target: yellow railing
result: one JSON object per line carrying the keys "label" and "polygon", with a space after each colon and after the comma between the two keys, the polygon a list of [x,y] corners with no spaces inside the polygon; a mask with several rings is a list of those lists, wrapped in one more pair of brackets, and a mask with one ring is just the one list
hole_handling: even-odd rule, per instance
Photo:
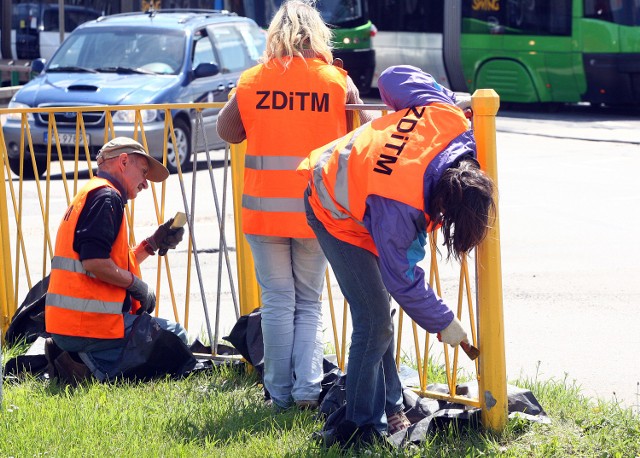
{"label": "yellow railing", "polygon": [[[212,336],[207,297],[211,291],[205,291],[204,284],[208,282],[207,274],[200,269],[199,254],[196,244],[194,221],[197,206],[209,226],[211,220],[218,229],[224,224],[211,209],[219,206],[211,159],[203,124],[202,110],[223,107],[223,103],[187,104],[128,106],[99,106],[17,109],[0,109],[0,119],[10,114],[20,116],[20,172],[16,180],[12,178],[4,133],[0,129],[0,168],[4,185],[0,187],[0,227],[2,238],[2,258],[0,263],[2,304],[1,328],[4,334],[19,302],[36,282],[47,275],[53,251],[53,241],[59,220],[83,181],[93,176],[93,166],[83,114],[90,112],[103,112],[105,119],[102,138],[102,143],[122,133],[113,121],[112,113],[121,109],[134,112],[131,136],[147,147],[147,138],[141,112],[152,109],[161,110],[165,117],[162,159],[166,165],[169,139],[176,145],[175,131],[171,114],[176,109],[191,110],[195,113],[193,127],[195,131],[192,149],[205,152],[213,194],[195,191],[197,173],[191,174],[187,180],[178,163],[178,172],[161,184],[150,183],[151,192],[142,194],[127,206],[127,220],[130,230],[130,242],[134,244],[138,232],[148,233],[178,210],[184,211],[190,216],[187,246],[181,249],[186,255],[179,251],[157,259],[156,294],[159,300],[156,314],[163,312],[160,299],[169,296],[172,318],[189,327],[190,299],[198,293],[191,293],[191,266],[195,262],[200,288],[200,296],[209,340],[218,343]],[[80,140],[73,147],[73,170],[69,172],[65,169],[69,163],[63,155],[55,112],[76,113],[75,138]],[[46,162],[37,159],[28,118],[37,113],[48,113]],[[228,279],[224,289],[232,291],[233,315],[239,317],[235,295],[235,279],[229,262],[225,236],[216,242],[206,240],[211,246],[204,250],[218,250],[220,259],[225,259]],[[34,180],[25,180],[22,174],[26,160],[36,172]],[[176,288],[171,268],[179,265],[182,286]],[[172,201],[173,208],[167,208],[167,195],[182,196],[182,202]],[[26,202],[32,202],[35,196],[40,208],[39,216],[36,208],[27,208]],[[148,282],[152,276],[148,261],[142,267]],[[33,265],[42,265],[42,270],[34,275]],[[46,163],[45,170],[38,170],[38,163]],[[191,191],[186,188],[185,180],[192,184]],[[184,310],[178,310],[178,302],[184,303]],[[41,242],[43,251],[33,250]],[[216,321],[220,313],[216,310]],[[167,294],[161,294],[166,287]]]}
{"label": "yellow railing", "polygon": [[[5,140],[0,130],[0,172],[7,181],[0,188],[0,241],[2,245],[0,293],[3,334],[19,302],[33,285],[32,276],[39,280],[47,274],[58,220],[81,183],[93,175],[93,164],[86,136],[83,113],[100,111],[105,113],[104,142],[120,133],[110,114],[118,109],[135,111],[132,137],[146,146],[147,140],[140,110],[161,109],[165,117],[162,156],[166,164],[169,138],[176,145],[175,132],[171,112],[177,109],[193,110],[195,120],[191,123],[196,135],[191,149],[205,152],[211,192],[197,181],[196,160],[191,175],[180,169],[165,182],[151,186],[151,193],[143,193],[127,207],[127,219],[133,244],[137,235],[145,235],[179,209],[188,215],[188,239],[185,246],[156,261],[156,293],[158,298],[169,298],[171,308],[167,309],[159,302],[155,313],[169,313],[188,328],[190,321],[205,323],[208,340],[214,343],[212,352],[215,357],[221,319],[249,313],[261,303],[250,250],[240,230],[244,145],[234,145],[230,148],[234,228],[225,226],[226,212],[227,171],[225,167],[220,201],[203,123],[202,110],[220,107],[224,104],[205,103],[107,107],[103,106],[0,110],[0,116],[10,113],[20,113],[22,127],[20,152],[37,167],[27,116],[32,113],[61,111],[78,113],[75,132],[78,141],[74,146],[73,172],[66,172],[55,117],[49,116],[46,170],[43,184],[38,172],[34,181],[25,181],[21,175],[15,183],[11,176]],[[398,366],[403,353],[417,364],[418,382],[414,389],[422,395],[482,408],[484,425],[500,431],[506,423],[506,382],[498,215],[487,240],[476,251],[475,259],[463,259],[458,267],[438,263],[435,234],[430,236],[431,252],[428,261],[429,282],[454,310],[469,330],[473,343],[480,348],[480,358],[474,362],[436,341],[411,321],[408,326],[400,308],[396,316]],[[497,183],[495,120],[499,102],[494,91],[478,91],[472,98],[474,113],[474,127],[480,163]],[[326,274],[327,293],[323,300],[329,309],[333,342],[339,367],[345,368],[348,344],[348,307],[328,270]],[[430,390],[429,369],[443,357],[449,393]],[[480,396],[473,398],[457,390],[460,377],[478,380]],[[226,234],[233,230],[236,249],[236,269],[231,268],[229,247]],[[25,208],[25,200],[31,201],[36,195],[38,199],[41,219],[32,208]],[[191,299],[201,302],[203,316],[197,316],[189,306]],[[216,299],[214,331],[211,323],[209,305],[212,294]],[[194,265],[200,291],[192,291],[191,273]],[[41,262],[42,272],[33,275],[30,265]],[[153,269],[143,264],[143,274],[147,280]],[[217,269],[209,253],[217,249]],[[334,304],[335,299],[342,301],[342,308],[337,313]],[[380,106],[351,107],[351,109],[381,109]],[[475,268],[475,282],[469,273],[469,265]],[[232,301],[234,310],[223,310],[223,301],[228,308]],[[217,274],[217,281],[213,281],[209,269]],[[73,179],[73,190],[69,189],[68,179]],[[182,198],[179,207],[175,198],[178,194]],[[179,310],[177,304],[184,302],[184,310]],[[33,247],[42,242],[41,252]],[[223,164],[228,160],[226,149]],[[227,279],[221,278],[225,269]]]}
{"label": "yellow railing", "polygon": [[[499,234],[499,219],[496,213],[494,223],[485,242],[478,247],[474,264],[476,275],[475,283],[471,280],[469,272],[469,258],[463,257],[457,273],[458,283],[456,301],[450,300],[456,294],[455,289],[447,295],[443,291],[436,247],[437,234],[430,234],[429,281],[439,296],[444,297],[448,303],[458,305],[454,309],[458,318],[467,324],[473,345],[480,348],[480,357],[472,363],[464,365],[457,346],[450,355],[450,348],[446,345],[435,342],[411,320],[409,336],[404,333],[404,314],[400,307],[397,316],[396,363],[399,368],[403,351],[403,339],[411,340],[412,347],[408,354],[417,366],[418,383],[414,390],[423,396],[455,402],[482,409],[483,424],[492,430],[502,430],[507,422],[506,368],[504,350]],[[500,100],[493,90],[481,90],[472,95],[474,127],[479,159],[484,170],[497,182],[495,120]],[[333,342],[338,366],[343,370],[346,362],[348,319],[348,305],[343,299],[341,317],[336,315],[331,273],[328,269],[326,276],[328,309],[330,313]],[[259,290],[253,268],[253,263],[249,249],[245,246],[242,253],[238,248],[238,269],[241,288],[249,292],[246,297],[250,302],[246,306],[241,293],[240,306],[243,313],[249,313],[259,300]],[[429,388],[429,365],[433,358],[443,355],[448,393],[443,393]],[[242,169],[245,145],[231,146],[232,162],[235,166],[238,179],[234,181],[234,194],[240,200],[242,193]],[[468,379],[477,379],[479,387],[479,396],[475,397],[458,392],[458,380],[461,373]],[[348,108],[353,110],[385,108],[377,105],[359,106],[353,105]],[[236,237],[244,239],[239,229],[240,215],[238,206],[236,213]],[[355,126],[359,117],[353,116]],[[433,347],[442,349],[439,353]]]}

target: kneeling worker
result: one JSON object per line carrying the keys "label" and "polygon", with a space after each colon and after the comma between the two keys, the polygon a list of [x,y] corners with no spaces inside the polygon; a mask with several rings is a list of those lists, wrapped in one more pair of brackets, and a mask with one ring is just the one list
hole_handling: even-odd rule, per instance
{"label": "kneeling worker", "polygon": [[[143,146],[130,138],[118,137],[105,144],[97,155],[98,172],[78,193],[65,213],[58,229],[45,308],[46,331],[51,334],[53,342],[47,341],[46,350],[50,365],[60,351],[76,352],[95,377],[102,381],[117,374],[117,365],[136,318],[144,312],[150,313],[155,309],[156,295],[141,278],[139,263],[160,249],[160,254],[176,247],[183,237],[184,228],[171,229],[172,219],[161,225],[152,236],[146,239],[134,248],[130,248],[127,225],[124,219],[125,205],[128,199],[135,199],[139,192],[148,188],[148,181],[163,182],[169,175],[168,169],[146,152]],[[186,343],[188,334],[180,324],[159,318],[152,318],[164,329],[176,334]]]}

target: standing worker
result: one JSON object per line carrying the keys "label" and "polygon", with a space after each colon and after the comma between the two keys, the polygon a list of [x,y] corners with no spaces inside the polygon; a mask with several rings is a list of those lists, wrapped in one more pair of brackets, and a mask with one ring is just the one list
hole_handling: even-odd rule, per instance
{"label": "standing worker", "polygon": [[[51,340],[47,339],[45,351],[50,364],[63,379],[82,378],[90,373],[100,380],[112,378],[136,318],[143,312],[152,313],[155,307],[155,294],[141,278],[139,263],[160,250],[160,254],[176,247],[183,237],[184,228],[171,229],[172,219],[161,225],[154,234],[133,248],[129,247],[129,236],[124,214],[125,205],[128,199],[135,199],[139,192],[148,188],[148,181],[161,182],[170,174],[160,162],[148,155],[142,145],[130,138],[118,137],[105,144],[97,155],[98,172],[76,195],[61,221],[57,234],[45,307],[46,331],[51,334]],[[187,341],[186,331],[180,324],[159,318],[153,318],[161,328],[176,333],[186,345]],[[68,353],[78,353],[82,362],[71,360]]]}
{"label": "standing worker", "polygon": [[[331,33],[311,1],[290,0],[283,3],[269,26],[265,51],[260,64],[241,74],[236,93],[219,113],[217,128],[220,137],[231,144],[247,140],[242,207],[242,229],[252,250],[257,279],[261,289],[264,354],[264,383],[275,409],[287,409],[295,403],[302,408],[316,408],[321,389],[323,349],[321,335],[321,295],[327,261],[306,220],[302,194],[308,182],[296,172],[297,166],[311,150],[348,132],[345,103],[362,103],[357,88],[345,71],[332,64]],[[364,113],[361,118],[365,123],[370,117]]]}
{"label": "standing worker", "polygon": [[425,281],[424,271],[416,264],[424,258],[427,233],[441,227],[448,255],[458,259],[479,244],[485,236],[495,206],[493,181],[478,168],[473,134],[462,110],[456,106],[455,95],[419,69],[411,66],[388,67],[381,75],[378,84],[382,100],[396,111],[362,126],[355,131],[312,152],[298,169],[309,179],[309,187],[305,193],[307,219],[332,267],[342,291],[349,303],[353,321],[353,328],[346,383],[346,404],[345,419],[327,441],[348,445],[359,442],[367,443],[388,432],[394,434],[410,425],[403,412],[402,388],[395,365],[389,293],[417,324],[431,333],[441,333],[442,341],[454,347],[467,339],[467,334],[454,314]]}

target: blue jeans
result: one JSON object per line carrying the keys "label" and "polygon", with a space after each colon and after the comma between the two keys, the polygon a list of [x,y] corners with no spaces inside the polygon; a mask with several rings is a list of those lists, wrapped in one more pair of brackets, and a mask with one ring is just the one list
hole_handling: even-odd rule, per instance
{"label": "blue jeans", "polygon": [[346,410],[345,419],[353,422],[359,427],[370,425],[382,432],[388,430],[386,417],[403,409],[402,387],[395,364],[394,351],[394,333],[388,293],[382,281],[377,256],[366,250],[342,241],[332,236],[315,216],[308,202],[308,194],[304,196],[308,223],[314,232],[332,268],[344,296],[349,303],[353,324],[346,382]]}
{"label": "blue jeans", "polygon": [[311,238],[290,238],[245,234],[252,251],[257,279],[261,289],[262,309],[261,322],[264,346],[264,383],[273,401],[280,407],[287,408],[295,401],[318,400],[321,389],[323,349],[321,322],[321,296],[326,268],[326,260],[317,241]]}
{"label": "blue jeans", "polygon": [[[114,369],[117,365],[128,337],[135,321],[138,316],[127,313],[122,314],[124,318],[125,336],[121,339],[104,339],[77,337],[54,334],[52,337],[55,343],[63,350],[70,352],[77,352],[82,360],[92,372],[95,377],[102,381],[106,379],[109,374],[114,374]],[[157,322],[161,328],[174,333],[186,344],[188,343],[188,336],[186,330],[181,324],[161,318],[153,317],[151,318]]]}

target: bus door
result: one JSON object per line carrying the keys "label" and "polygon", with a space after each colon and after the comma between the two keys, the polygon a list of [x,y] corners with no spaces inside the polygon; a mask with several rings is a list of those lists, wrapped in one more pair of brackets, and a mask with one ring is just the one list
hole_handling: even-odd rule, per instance
{"label": "bus door", "polygon": [[403,64],[416,66],[429,73],[441,84],[450,87],[443,61],[443,26],[444,0],[390,0],[383,2],[369,2],[369,16],[377,31],[372,40],[374,50],[376,54],[373,86],[377,88],[377,80],[381,72],[390,66]]}
{"label": "bus door", "polygon": [[628,0],[584,0],[583,16],[575,20],[579,25],[581,46],[586,83],[587,87],[583,99],[593,103],[620,104],[637,104],[640,100],[640,5],[638,1]]}

